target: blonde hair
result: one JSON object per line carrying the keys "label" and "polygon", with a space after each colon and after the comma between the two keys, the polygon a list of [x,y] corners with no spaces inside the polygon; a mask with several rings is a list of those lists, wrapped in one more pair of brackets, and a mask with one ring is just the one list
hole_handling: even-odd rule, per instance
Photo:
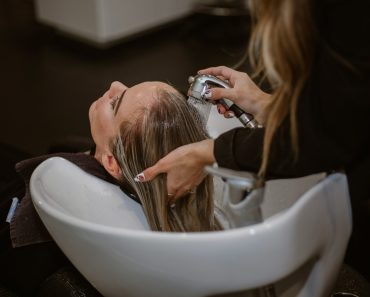
{"label": "blonde hair", "polygon": [[312,0],[249,0],[250,8],[254,25],[248,51],[251,63],[255,70],[255,75],[262,75],[267,78],[273,89],[272,98],[265,111],[266,117],[262,161],[259,173],[262,177],[266,173],[271,146],[276,132],[289,114],[291,143],[296,158],[298,154],[298,132],[296,115],[298,99],[304,88],[309,76],[314,57],[315,45],[315,31],[313,23],[313,13]]}
{"label": "blonde hair", "polygon": [[188,105],[185,98],[178,93],[161,90],[158,94],[158,99],[151,105],[140,110],[134,120],[121,123],[120,133],[112,142],[111,149],[122,170],[121,184],[135,193],[141,202],[149,224],[152,230],[161,231],[179,231],[183,232],[196,231],[207,231],[219,229],[219,226],[214,217],[213,178],[208,175],[197,188],[194,193],[188,194],[184,197],[176,201],[175,207],[168,206],[168,200],[166,182],[167,174],[161,174],[150,182],[140,183],[135,182],[133,178],[136,174],[153,165],[160,159],[179,146],[203,140],[207,137],[206,131],[202,125],[198,114],[194,107]]}

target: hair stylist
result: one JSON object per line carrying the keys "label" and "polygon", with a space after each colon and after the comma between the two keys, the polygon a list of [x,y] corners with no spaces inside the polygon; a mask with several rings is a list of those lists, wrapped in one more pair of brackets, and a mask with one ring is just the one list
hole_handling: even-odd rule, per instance
{"label": "hair stylist", "polygon": [[204,166],[217,162],[219,166],[239,170],[258,172],[262,178],[283,177],[296,177],[324,171],[344,170],[348,176],[353,214],[353,231],[347,253],[346,262],[370,280],[370,247],[368,236],[370,229],[370,36],[369,0],[342,1],[338,0],[256,0],[250,2],[251,12],[255,22],[249,46],[249,56],[256,72],[266,76],[271,86],[270,94],[265,93],[244,73],[225,67],[216,67],[203,70],[199,73],[221,76],[231,83],[232,89],[213,88],[207,95],[210,99],[229,98],[247,112],[252,113],[265,128],[253,130],[246,128],[238,128],[225,133],[214,140],[207,140],[180,147],[137,176],[138,181],[149,181],[160,173],[167,173],[167,187],[172,200],[177,199],[198,185],[204,177]]}

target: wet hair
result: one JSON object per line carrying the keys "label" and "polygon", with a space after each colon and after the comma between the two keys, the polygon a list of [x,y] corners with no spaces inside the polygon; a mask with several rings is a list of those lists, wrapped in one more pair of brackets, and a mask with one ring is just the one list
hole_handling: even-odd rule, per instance
{"label": "wet hair", "polygon": [[214,215],[213,182],[211,175],[206,177],[193,193],[189,193],[185,196],[177,200],[175,205],[169,206],[166,182],[167,174],[160,174],[150,182],[140,183],[134,182],[134,177],[145,169],[153,165],[159,160],[173,150],[183,145],[200,141],[207,138],[207,134],[198,114],[194,107],[188,104],[185,98],[179,93],[160,90],[157,95],[157,99],[151,104],[141,109],[128,121],[121,122],[119,135],[111,141],[111,150],[121,169],[122,175],[119,181],[124,187],[129,189],[137,196],[141,203],[151,229],[157,231],[189,232],[194,231],[208,231],[220,229]]}

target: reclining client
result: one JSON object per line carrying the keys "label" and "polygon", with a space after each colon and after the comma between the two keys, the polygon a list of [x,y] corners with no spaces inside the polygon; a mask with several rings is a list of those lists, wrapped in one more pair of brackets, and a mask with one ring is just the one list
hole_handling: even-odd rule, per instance
{"label": "reclining client", "polygon": [[[69,160],[87,172],[114,184],[118,184],[124,192],[141,204],[151,229],[157,231],[173,231],[184,232],[217,230],[221,228],[214,214],[213,186],[212,177],[206,177],[196,188],[188,189],[188,199],[181,199],[175,203],[167,203],[168,199],[166,174],[160,175],[150,183],[137,183],[134,179],[136,174],[151,166],[174,149],[183,145],[201,141],[208,137],[198,113],[174,87],[161,82],[146,82],[130,87],[118,82],[113,82],[108,90],[97,100],[93,102],[89,110],[89,116],[91,132],[96,148],[91,154],[79,153],[75,154],[67,153],[55,154]],[[51,239],[33,207],[28,187],[30,177],[34,169],[44,160],[55,155],[48,155],[22,161],[15,168],[24,180],[25,186],[23,197],[7,229],[1,232],[0,261],[2,265],[0,272],[0,285],[8,288],[20,296],[33,296],[40,290],[40,286],[47,278],[68,261]]]}

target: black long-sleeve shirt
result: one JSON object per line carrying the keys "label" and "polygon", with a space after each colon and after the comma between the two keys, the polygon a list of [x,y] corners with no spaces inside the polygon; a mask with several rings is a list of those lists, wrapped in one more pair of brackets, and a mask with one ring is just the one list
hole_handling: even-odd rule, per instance
{"label": "black long-sleeve shirt", "polygon": [[[370,19],[369,0],[346,1],[342,0],[329,0],[321,2],[317,0],[317,29],[319,37],[315,59],[310,77],[299,99],[297,111],[299,148],[298,159],[294,161],[291,145],[289,121],[285,120],[278,130],[272,144],[267,176],[274,177],[296,177],[318,172],[344,169],[348,177],[352,206],[354,226],[348,254],[348,261],[370,279],[370,245],[367,238],[370,233]],[[256,171],[260,168],[264,129],[253,130],[240,128],[225,133],[215,140],[214,153],[219,166],[240,170]]]}

